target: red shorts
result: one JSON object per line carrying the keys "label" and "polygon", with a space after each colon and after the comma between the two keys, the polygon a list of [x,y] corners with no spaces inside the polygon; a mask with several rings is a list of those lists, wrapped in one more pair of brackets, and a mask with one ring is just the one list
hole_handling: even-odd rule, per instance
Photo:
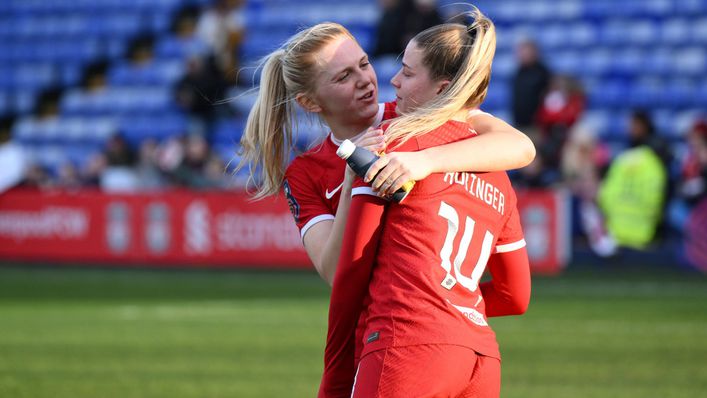
{"label": "red shorts", "polygon": [[500,394],[501,366],[499,359],[480,355],[469,348],[453,345],[414,345],[416,346],[396,347],[371,352],[362,358],[357,371],[352,398],[387,398],[391,397],[410,398],[457,398],[498,398]]}

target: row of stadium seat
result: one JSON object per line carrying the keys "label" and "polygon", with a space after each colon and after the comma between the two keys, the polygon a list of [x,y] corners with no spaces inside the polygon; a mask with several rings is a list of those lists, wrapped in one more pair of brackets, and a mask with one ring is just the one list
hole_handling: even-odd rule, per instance
{"label": "row of stadium seat", "polygon": [[143,139],[152,138],[160,140],[173,136],[185,134],[190,123],[186,117],[173,113],[138,116],[106,117],[58,117],[41,120],[31,117],[23,119],[14,126],[13,135],[22,143],[37,145],[42,144],[62,145],[71,146],[79,144],[92,145],[101,145],[114,134],[121,134],[132,145],[137,147]]}
{"label": "row of stadium seat", "polygon": [[3,0],[0,4],[0,14],[21,15],[55,15],[58,13],[74,13],[78,12],[91,13],[121,12],[132,11],[163,13],[172,11],[185,4],[203,5],[207,4],[212,0],[73,0],[69,1],[65,0]]}
{"label": "row of stadium seat", "polygon": [[[42,39],[18,41],[0,41],[0,62],[4,65],[16,63],[43,62],[53,62],[59,64],[66,62],[75,63],[85,63],[102,58],[108,58],[113,59],[123,57],[128,44],[126,39],[101,39],[91,36],[61,40],[51,39]],[[182,58],[194,55],[204,54],[207,50],[206,45],[196,38],[182,39],[168,35],[157,37],[154,48],[155,56],[159,58]]]}

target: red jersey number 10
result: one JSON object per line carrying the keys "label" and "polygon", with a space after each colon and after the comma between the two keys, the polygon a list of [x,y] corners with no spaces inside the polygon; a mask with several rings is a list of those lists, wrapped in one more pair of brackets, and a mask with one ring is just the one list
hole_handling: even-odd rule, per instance
{"label": "red jersey number 10", "polygon": [[453,271],[451,259],[454,249],[454,241],[459,231],[460,219],[459,214],[455,208],[443,201],[442,200],[439,210],[438,215],[447,220],[448,229],[444,243],[440,253],[441,262],[441,266],[446,272],[446,276],[441,284],[446,289],[451,290],[457,282],[464,287],[472,292],[476,291],[491,253],[494,237],[488,230],[484,231],[483,241],[477,262],[472,271],[470,276],[463,275],[461,271],[461,267],[468,253],[470,245],[474,236],[476,221],[465,215],[463,234],[453,263]]}

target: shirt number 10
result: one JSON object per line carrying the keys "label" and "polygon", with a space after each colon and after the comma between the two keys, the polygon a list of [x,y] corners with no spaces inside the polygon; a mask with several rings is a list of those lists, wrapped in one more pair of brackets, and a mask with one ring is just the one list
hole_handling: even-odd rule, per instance
{"label": "shirt number 10", "polygon": [[448,229],[443,246],[440,253],[441,262],[441,266],[446,272],[446,278],[441,282],[442,286],[450,290],[457,282],[472,292],[476,291],[491,253],[494,237],[488,230],[484,231],[484,236],[482,245],[477,262],[470,276],[463,275],[461,272],[461,267],[467,255],[471,241],[474,235],[475,229],[475,220],[466,215],[465,220],[463,234],[453,264],[454,272],[452,272],[452,264],[451,259],[454,249],[454,241],[459,231],[460,219],[458,212],[455,208],[443,201],[440,204],[438,215],[447,220]]}

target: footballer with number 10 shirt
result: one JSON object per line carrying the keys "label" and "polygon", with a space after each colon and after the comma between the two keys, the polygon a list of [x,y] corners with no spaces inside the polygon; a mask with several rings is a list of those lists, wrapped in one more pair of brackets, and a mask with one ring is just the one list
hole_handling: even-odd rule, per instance
{"label": "footballer with number 10 shirt", "polygon": [[[494,332],[488,324],[487,317],[524,313],[530,294],[529,265],[514,192],[506,173],[449,172],[432,174],[419,182],[402,204],[389,203],[381,199],[359,178],[352,189],[353,197],[331,298],[324,374],[319,397],[498,397],[500,393],[500,355]],[[495,45],[495,32],[492,22],[475,9],[473,25],[447,24],[431,28],[417,35],[406,48],[402,69],[393,80],[398,98],[397,108],[404,115],[385,128],[393,150],[416,151],[469,138],[475,134],[466,120],[469,112],[479,106],[486,95]],[[492,276],[492,281],[479,284],[487,262]],[[363,333],[353,333],[358,322],[364,322]],[[364,345],[358,361],[355,350],[357,345]]]}

